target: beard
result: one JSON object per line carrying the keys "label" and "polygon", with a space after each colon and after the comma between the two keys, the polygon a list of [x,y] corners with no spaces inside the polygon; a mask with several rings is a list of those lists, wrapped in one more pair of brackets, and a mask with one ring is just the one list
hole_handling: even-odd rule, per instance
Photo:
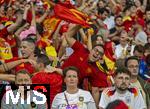
{"label": "beard", "polygon": [[116,88],[121,91],[126,91],[128,89],[127,85],[123,83],[124,84],[122,84],[118,87]]}
{"label": "beard", "polygon": [[126,88],[118,87],[117,89],[121,91],[125,91],[129,88]]}

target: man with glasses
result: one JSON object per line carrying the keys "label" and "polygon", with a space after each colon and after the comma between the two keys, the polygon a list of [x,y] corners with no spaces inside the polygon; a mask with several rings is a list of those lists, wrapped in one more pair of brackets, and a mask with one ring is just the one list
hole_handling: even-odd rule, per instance
{"label": "man with glasses", "polygon": [[128,58],[127,58],[125,62],[125,65],[131,73],[131,84],[130,82],[131,86],[132,86],[136,87],[141,93],[143,97],[145,102],[147,105],[147,108],[149,109],[148,107],[150,107],[150,84],[142,79],[138,74],[139,74],[139,61],[137,57],[136,56],[132,56]]}
{"label": "man with glasses", "polygon": [[69,66],[73,66],[77,67],[80,71],[79,78],[79,84],[81,84],[83,82],[84,78],[88,78],[89,82],[91,83],[92,89],[92,94],[95,101],[98,106],[98,104],[100,95],[99,90],[99,88],[104,88],[108,86],[107,79],[107,74],[106,74],[99,70],[99,69],[96,64],[96,61],[100,60],[104,60],[103,59],[104,50],[102,45],[95,45],[92,50],[89,51],[89,50],[85,48],[83,44],[82,44],[78,41],[73,38],[73,35],[81,28],[78,26],[72,26],[66,34],[66,37],[65,35],[66,40],[70,46],[74,51],[72,55],[66,60],[62,66],[63,69]]}

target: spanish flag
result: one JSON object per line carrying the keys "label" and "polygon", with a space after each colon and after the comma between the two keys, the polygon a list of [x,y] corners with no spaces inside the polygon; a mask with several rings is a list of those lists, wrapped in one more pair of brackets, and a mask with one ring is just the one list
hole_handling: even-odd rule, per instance
{"label": "spanish flag", "polygon": [[60,4],[56,4],[54,8],[54,10],[55,16],[61,19],[72,23],[79,24],[86,27],[90,27],[90,24],[88,22],[89,19],[88,16],[83,13],[79,11],[74,8],[68,8]]}
{"label": "spanish flag", "polygon": [[116,59],[113,57],[114,53],[113,48],[113,44],[110,40],[110,42],[106,42],[104,46],[104,57],[103,58],[105,62],[108,69],[107,76],[107,81],[109,85],[114,84],[113,74],[114,74],[115,67],[115,63]]}
{"label": "spanish flag", "polygon": [[46,31],[43,35],[44,39],[45,38],[51,39],[51,37],[57,28],[59,24],[61,21],[61,19],[57,18],[54,16],[51,17],[46,19],[43,23],[44,27],[46,30]]}
{"label": "spanish flag", "polygon": [[104,57],[103,57],[106,63],[108,70],[114,70],[115,68],[115,61],[116,61],[114,57],[113,56],[114,54],[112,42],[110,41],[111,42],[106,42],[104,46]]}

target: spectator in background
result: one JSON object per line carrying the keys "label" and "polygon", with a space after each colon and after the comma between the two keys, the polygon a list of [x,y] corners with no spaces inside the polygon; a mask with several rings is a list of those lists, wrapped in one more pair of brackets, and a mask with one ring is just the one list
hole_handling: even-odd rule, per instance
{"label": "spectator in background", "polygon": [[138,44],[145,45],[147,42],[147,37],[148,37],[146,33],[144,32],[145,22],[144,20],[139,18],[140,19],[137,19],[135,26],[136,32],[138,33],[135,34],[135,38],[136,44]]}
{"label": "spectator in background", "polygon": [[149,105],[150,101],[150,84],[142,79],[138,74],[139,74],[139,59],[137,57],[133,56],[128,58],[127,58],[125,62],[125,66],[127,67],[131,74],[131,82],[130,80],[131,86],[135,87],[139,90],[143,97],[146,104],[147,104],[147,108],[149,108],[150,104]]}
{"label": "spectator in background", "polygon": [[106,88],[102,93],[101,98],[99,104],[100,109],[105,109],[106,107],[109,103],[118,99],[121,100],[126,103],[126,104],[129,108],[136,109],[138,106],[138,109],[146,109],[146,106],[142,97],[141,93],[135,88],[131,88],[130,85],[130,80],[131,76],[130,78],[131,73],[130,72],[127,68],[123,67],[118,68],[115,72],[115,76],[114,81],[115,79],[115,85],[114,87]]}
{"label": "spectator in background", "polygon": [[145,13],[146,17],[146,19],[145,17],[146,21],[149,21],[150,19],[150,7],[149,5],[146,9]]}
{"label": "spectator in background", "polygon": [[134,46],[132,44],[131,48],[130,53],[128,53],[127,49],[129,45],[128,44],[129,36],[128,38],[128,33],[124,30],[123,30],[120,35],[120,44],[116,45],[115,54],[118,60],[118,58],[124,58],[129,54],[129,55],[133,55],[133,50]]}

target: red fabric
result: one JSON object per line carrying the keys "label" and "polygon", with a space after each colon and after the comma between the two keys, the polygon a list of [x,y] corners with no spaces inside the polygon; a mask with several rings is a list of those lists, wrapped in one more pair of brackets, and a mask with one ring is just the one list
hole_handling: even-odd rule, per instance
{"label": "red fabric", "polygon": [[[14,73],[16,73],[21,70],[24,69],[26,70],[31,74],[35,72],[35,69],[33,65],[29,63],[23,63],[17,66],[13,69],[14,71]],[[21,59],[22,58],[15,57],[11,58],[13,59],[5,60],[6,63],[16,61]]]}
{"label": "red fabric", "polygon": [[123,102],[119,102],[119,104],[113,109],[129,109],[127,105],[122,101]]}
{"label": "red fabric", "polygon": [[138,18],[136,22],[137,22],[137,24],[141,25],[144,29],[145,25],[145,23],[144,19]]}
{"label": "red fabric", "polygon": [[124,25],[125,29],[127,32],[131,30],[133,23],[132,19],[131,21],[127,20],[123,22],[123,27]]}
{"label": "red fabric", "polygon": [[[82,12],[81,14],[81,12],[74,9],[76,12],[71,11],[68,7],[67,9],[66,7],[59,4],[57,4],[57,6],[56,4],[54,8],[55,16],[63,20],[73,23],[82,25],[87,27],[91,27],[90,26],[86,21],[87,19],[85,15],[84,16]],[[82,19],[77,18],[73,13],[78,14],[78,16],[82,18]]]}
{"label": "red fabric", "polygon": [[139,18],[143,19],[144,18],[144,14],[139,8],[136,13],[138,17]]}
{"label": "red fabric", "polygon": [[8,21],[9,19],[6,17],[0,17],[0,23],[3,23]]}
{"label": "red fabric", "polygon": [[108,42],[106,42],[104,46],[104,50],[106,50],[104,52],[105,56],[106,56],[111,60],[115,62],[115,58],[113,58],[114,52],[113,53],[112,42],[110,41]]}
{"label": "red fabric", "polygon": [[62,85],[63,81],[62,76],[56,73],[50,73],[40,72],[38,73],[32,77],[32,83],[35,84],[49,84],[50,86],[50,106],[56,94],[60,93],[61,91],[62,93]]}
{"label": "red fabric", "polygon": [[65,24],[61,26],[59,33],[60,34],[62,35],[65,31],[66,33],[68,29],[68,24]]}
{"label": "red fabric", "polygon": [[35,69],[33,65],[29,63],[23,63],[15,67],[15,73],[16,73],[21,70],[24,69],[26,70],[31,74],[35,72]]}
{"label": "red fabric", "polygon": [[63,69],[69,66],[73,66],[77,67],[80,71],[79,78],[80,82],[86,77],[88,77],[90,82],[92,86],[97,87],[107,87],[107,84],[108,86],[106,79],[107,81],[107,75],[99,70],[96,65],[95,63],[89,63],[88,60],[89,51],[86,49],[84,47],[80,42],[76,41],[74,45],[72,47],[74,51],[74,52],[64,63],[62,67],[62,69]]}
{"label": "red fabric", "polygon": [[0,38],[4,38],[5,39],[8,35],[9,34],[7,30],[7,27],[6,27],[1,30],[0,31]]}
{"label": "red fabric", "polygon": [[12,52],[13,56],[14,57],[18,57],[18,48],[16,44],[17,44],[16,39],[14,37],[10,36],[8,37],[7,37],[6,41],[8,42],[11,47]]}
{"label": "red fabric", "polygon": [[30,9],[27,14],[27,22],[30,23],[31,23],[32,19],[32,13]]}

